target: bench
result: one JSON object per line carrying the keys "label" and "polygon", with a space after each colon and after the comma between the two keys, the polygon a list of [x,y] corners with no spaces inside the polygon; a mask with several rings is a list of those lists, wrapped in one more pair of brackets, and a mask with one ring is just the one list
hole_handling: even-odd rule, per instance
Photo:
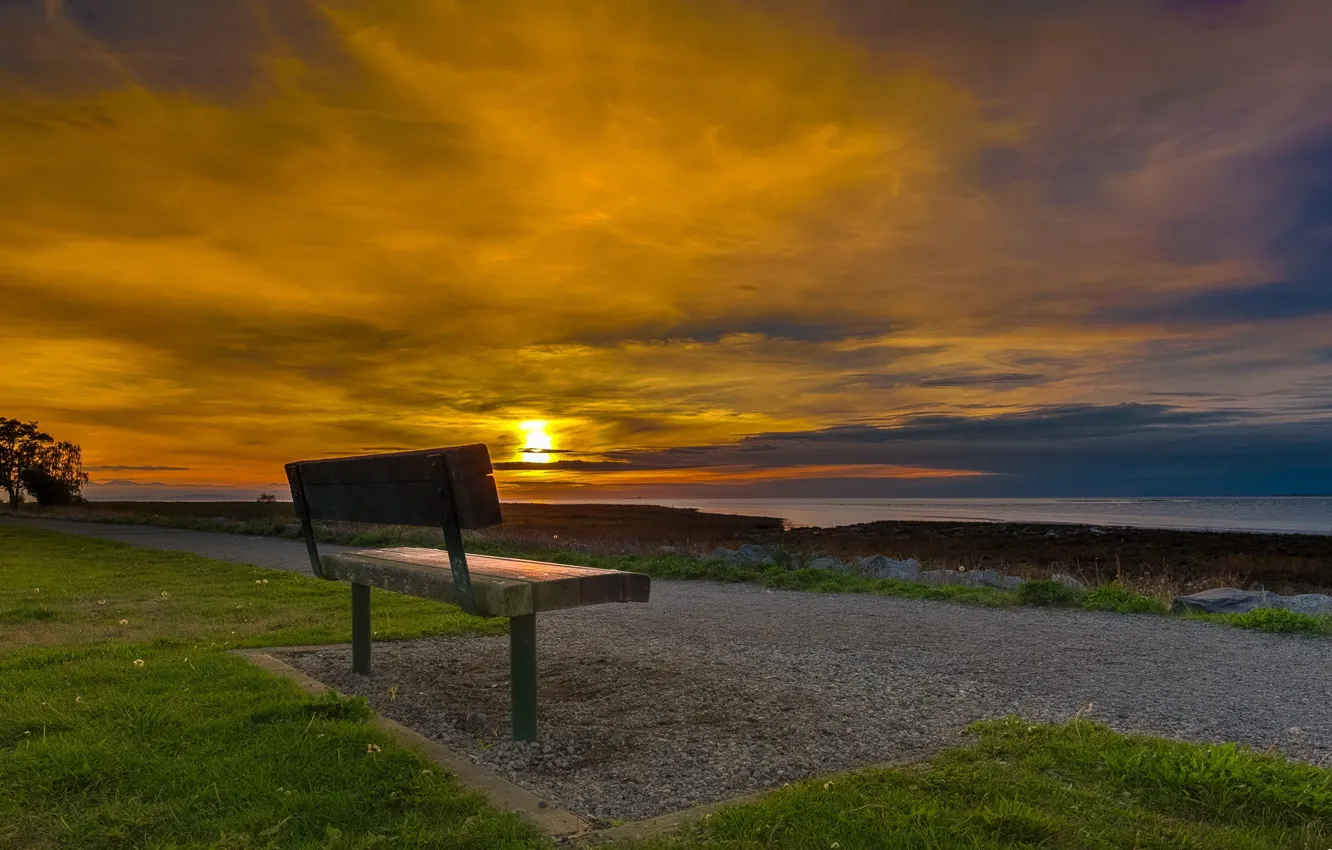
{"label": "bench", "polygon": [[[295,462],[285,465],[292,495],[315,576],[351,583],[352,667],[355,674],[371,673],[371,587],[455,604],[473,616],[509,618],[510,640],[512,734],[515,740],[536,740],[537,724],[536,613],[603,603],[649,601],[650,581],[647,575],[508,558],[465,554],[461,529],[477,529],[501,524],[501,510],[487,446],[476,444],[427,450]],[[428,548],[401,547],[319,555],[313,531],[313,520],[439,527],[443,530],[446,552]]]}

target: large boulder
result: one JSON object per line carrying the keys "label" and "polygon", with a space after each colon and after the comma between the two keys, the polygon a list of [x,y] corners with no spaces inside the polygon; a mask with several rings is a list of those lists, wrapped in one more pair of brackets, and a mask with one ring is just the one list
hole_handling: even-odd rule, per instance
{"label": "large boulder", "polygon": [[916,559],[896,560],[883,555],[874,555],[861,559],[858,566],[861,574],[867,577],[915,581],[921,574],[921,566]]}
{"label": "large boulder", "polygon": [[807,567],[808,569],[823,570],[837,570],[843,566],[837,559],[825,556],[823,557],[818,557],[810,561]]}
{"label": "large boulder", "polygon": [[1075,590],[1081,590],[1086,589],[1086,585],[1082,581],[1071,575],[1060,573],[1056,573],[1050,576],[1052,581],[1058,582],[1068,589]]}
{"label": "large boulder", "polygon": [[1332,615],[1332,596],[1320,594],[1302,594],[1300,595],[1278,597],[1273,601],[1273,605],[1297,613],[1318,616]]}
{"label": "large boulder", "polygon": [[1246,613],[1260,607],[1273,607],[1281,597],[1266,591],[1252,591],[1233,588],[1215,588],[1188,595],[1174,597],[1172,601],[1172,610],[1178,612],[1194,612],[1218,614],[1231,614]]}

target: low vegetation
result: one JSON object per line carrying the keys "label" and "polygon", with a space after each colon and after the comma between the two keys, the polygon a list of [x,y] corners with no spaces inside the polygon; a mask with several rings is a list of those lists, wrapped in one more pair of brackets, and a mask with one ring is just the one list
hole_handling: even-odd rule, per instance
{"label": "low vegetation", "polygon": [[[47,848],[178,847],[265,848],[554,848],[551,842],[513,814],[497,811],[437,767],[378,731],[364,701],[329,695],[317,699],[224,651],[227,647],[347,640],[346,587],[313,578],[31,529],[0,529],[0,690],[0,847]],[[1314,767],[1232,746],[1202,746],[1118,735],[1087,720],[1051,727],[1009,719],[977,725],[975,744],[944,753],[929,764],[892,770],[869,770],[787,786],[749,805],[728,808],[679,835],[612,846],[612,850],[871,848],[1226,848],[1324,848],[1332,845],[1332,774]],[[373,626],[381,639],[470,630],[493,631],[497,624],[466,617],[446,605],[376,593]],[[665,554],[656,562],[664,571],[717,570],[723,566]],[[784,571],[782,581],[839,581],[825,571]],[[751,576],[712,573],[709,578],[779,581],[776,571]]]}
{"label": "low vegetation", "polygon": [[1093,850],[1156,848],[1200,850],[1323,849],[1332,841],[1332,772],[1230,745],[1202,746],[1115,734],[1104,726],[1082,719],[1063,725],[1029,725],[1014,717],[975,725],[976,744],[947,752],[925,766],[893,770],[874,770],[786,787],[751,805],[725,810],[683,834],[635,845],[636,850],[673,850],[691,847],[752,848],[1037,848]]}

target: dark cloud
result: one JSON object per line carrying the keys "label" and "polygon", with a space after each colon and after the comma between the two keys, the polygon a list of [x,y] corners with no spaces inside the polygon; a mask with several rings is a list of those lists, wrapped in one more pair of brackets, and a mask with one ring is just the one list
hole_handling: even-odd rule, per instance
{"label": "dark cloud", "polygon": [[[648,488],[653,493],[766,497],[960,497],[1122,495],[1262,495],[1325,490],[1332,473],[1332,458],[1325,448],[1332,443],[1332,419],[1297,422],[1255,420],[1244,411],[1189,411],[1160,405],[1062,406],[988,417],[912,416],[895,426],[845,426],[807,431],[759,434],[734,445],[615,453],[616,463],[582,465],[582,470],[690,468],[741,465],[764,468],[832,465],[853,467],[835,477],[738,485],[711,484],[706,488],[677,485]],[[983,476],[955,478],[881,478],[869,473],[870,464],[976,471]],[[854,466],[865,465],[868,474],[857,478]]]}

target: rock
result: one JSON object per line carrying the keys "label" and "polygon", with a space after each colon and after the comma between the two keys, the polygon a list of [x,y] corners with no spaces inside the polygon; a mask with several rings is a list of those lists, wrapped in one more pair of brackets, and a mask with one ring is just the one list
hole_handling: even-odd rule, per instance
{"label": "rock", "polygon": [[1332,615],[1332,596],[1320,594],[1301,594],[1301,595],[1277,597],[1271,601],[1272,605],[1297,613],[1315,616]]}
{"label": "rock", "polygon": [[1001,575],[1001,581],[999,587],[1006,590],[1014,590],[1026,583],[1026,579],[1018,576]]}
{"label": "rock", "polygon": [[896,560],[883,555],[875,555],[861,559],[858,565],[860,573],[866,577],[894,579],[912,581],[917,580],[921,573],[921,566],[916,559]]}
{"label": "rock", "polygon": [[726,547],[718,547],[709,555],[709,559],[730,562],[734,562],[738,556],[737,552]]}
{"label": "rock", "polygon": [[1174,597],[1172,601],[1172,611],[1188,611],[1220,614],[1243,613],[1262,607],[1272,607],[1281,598],[1266,591],[1251,591],[1232,588],[1215,588],[1188,595]]}
{"label": "rock", "polygon": [[676,547],[669,545],[658,545],[658,551],[662,553],[669,554],[677,552]]}
{"label": "rock", "polygon": [[813,559],[806,568],[818,570],[835,570],[843,566],[838,560],[830,557],[821,557]]}
{"label": "rock", "polygon": [[1077,578],[1067,574],[1059,573],[1052,574],[1050,579],[1061,584],[1068,589],[1077,590],[1081,590],[1086,589],[1086,585]]}
{"label": "rock", "polygon": [[944,585],[963,584],[962,574],[954,571],[946,570],[921,571],[917,576],[915,580],[925,584],[937,586]]}
{"label": "rock", "polygon": [[770,551],[761,546],[751,544],[741,545],[737,553],[738,560],[742,563],[754,565],[769,565],[777,562]]}
{"label": "rock", "polygon": [[967,577],[968,584],[975,586],[984,586],[997,588],[1001,588],[1005,587],[1004,582],[1009,577],[991,569],[984,569],[963,574]]}

